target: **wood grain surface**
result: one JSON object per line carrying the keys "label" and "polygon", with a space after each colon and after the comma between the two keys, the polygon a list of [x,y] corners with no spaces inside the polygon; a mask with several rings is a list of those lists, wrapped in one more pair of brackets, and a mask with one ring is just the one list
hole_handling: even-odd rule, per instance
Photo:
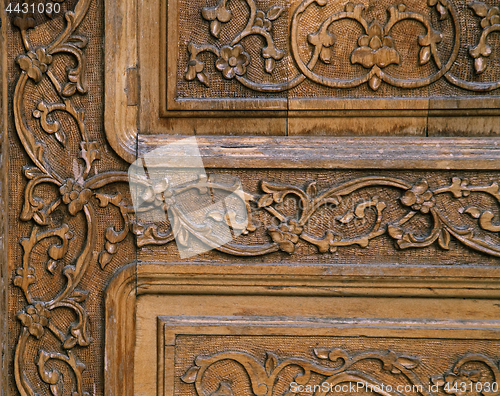
{"label": "wood grain surface", "polygon": [[[0,385],[2,395],[43,396],[137,395],[262,396],[299,394],[287,389],[287,381],[300,378],[308,383],[421,384],[437,386],[436,391],[400,393],[405,395],[442,396],[457,380],[472,384],[499,379],[498,324],[500,236],[499,137],[500,17],[497,0],[467,2],[460,0],[334,2],[330,1],[215,1],[58,0],[60,13],[2,13],[0,159],[0,343],[2,354]],[[189,164],[170,179],[164,163],[146,164],[147,154],[188,136],[195,136],[201,158],[178,153],[167,160]]]}

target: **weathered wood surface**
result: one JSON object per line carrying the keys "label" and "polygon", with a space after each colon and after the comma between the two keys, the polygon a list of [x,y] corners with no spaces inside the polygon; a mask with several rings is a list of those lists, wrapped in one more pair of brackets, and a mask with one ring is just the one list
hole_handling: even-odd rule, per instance
{"label": "weathered wood surface", "polygon": [[[8,305],[0,333],[9,342],[0,379],[9,381],[1,390],[7,395],[147,395],[162,391],[185,395],[271,394],[278,363],[299,357],[301,362],[332,365],[337,355],[352,363],[364,349],[374,350],[372,359],[385,363],[385,380],[398,373],[442,386],[456,377],[474,382],[498,379],[498,321],[500,236],[499,138],[499,11],[494,0],[483,3],[445,0],[409,1],[405,8],[393,2],[365,2],[366,13],[346,2],[259,3],[260,15],[252,0],[242,7],[236,2],[65,0],[59,14],[11,15],[2,19],[2,91],[1,202],[0,233],[9,238],[3,253],[0,292],[8,291]],[[146,202],[137,214],[132,204],[128,170],[131,163],[151,150],[195,133],[207,173],[181,187],[153,180],[165,169],[153,167],[134,189]],[[243,223],[230,211],[190,213],[185,208],[205,208],[234,190],[249,219]],[[272,32],[276,48],[288,52],[280,59],[270,42],[249,38],[227,43],[238,24],[251,18],[250,32]],[[361,74],[354,87],[337,87],[332,70],[340,57]],[[331,34],[344,38],[322,22],[331,17],[356,21],[356,28],[344,30],[350,46],[329,45]],[[199,363],[225,352],[232,363],[205,384]],[[185,324],[190,318],[216,330],[205,341]],[[265,322],[278,322],[272,343],[267,332],[248,330],[265,315]],[[405,30],[390,31],[391,18],[418,19]],[[205,253],[181,261],[179,248],[209,247]],[[267,91],[274,84],[287,84],[299,74],[301,83],[278,94]],[[220,243],[217,230],[230,224],[235,236],[230,242]],[[299,336],[309,337],[300,351],[280,350],[280,345],[293,344]],[[261,382],[264,386],[229,388],[229,380]],[[255,373],[236,374],[243,354]],[[213,52],[193,57],[193,39]],[[377,375],[378,371],[369,366],[351,380]],[[328,322],[321,331],[311,330],[316,315]],[[247,88],[252,77],[262,77],[266,84]],[[358,319],[366,325],[375,321],[377,332],[358,326]],[[235,327],[227,324],[228,316],[239,322]],[[300,66],[311,55],[316,63]],[[323,337],[320,353],[312,348]],[[167,360],[176,367],[163,372]],[[180,340],[162,342],[177,333]],[[225,6],[234,16],[226,21]],[[282,381],[275,390],[283,394]]]}

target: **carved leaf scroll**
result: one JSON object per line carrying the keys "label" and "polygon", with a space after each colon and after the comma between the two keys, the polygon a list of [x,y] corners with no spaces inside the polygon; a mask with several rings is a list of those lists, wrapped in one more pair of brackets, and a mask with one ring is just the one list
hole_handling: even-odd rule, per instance
{"label": "carved leaf scroll", "polygon": [[[429,378],[422,378],[414,371],[422,364],[419,357],[400,354],[393,351],[370,351],[351,354],[342,349],[314,349],[315,359],[292,357],[280,358],[268,351],[264,365],[256,356],[245,352],[227,351],[208,356],[197,356],[195,363],[181,378],[184,383],[193,384],[198,396],[225,395],[233,394],[230,383],[224,380],[224,374],[220,375],[218,391],[211,394],[205,383],[205,375],[216,370],[217,363],[230,361],[238,363],[237,375],[244,374],[243,381],[248,379],[251,391],[243,396],[269,396],[276,394],[275,388],[281,377],[292,367],[298,368],[301,372],[293,378],[293,385],[290,385],[286,396],[292,396],[303,392],[324,395],[331,393],[339,393],[343,391],[334,391],[339,384],[354,383],[378,394],[401,394],[401,392],[395,393],[398,385],[423,396],[435,396],[440,394],[473,395],[476,389],[483,389],[483,395],[499,395],[498,387],[492,387],[500,378],[498,363],[486,356],[479,354],[465,354],[445,373],[434,375]],[[379,362],[378,371],[369,370],[362,364],[375,361]],[[392,382],[378,378],[382,372],[389,373]],[[468,369],[472,362],[481,368],[473,371]],[[488,378],[489,390],[482,387]],[[464,383],[467,390],[472,389],[471,393],[463,392]],[[407,388],[398,381],[403,378]]]}

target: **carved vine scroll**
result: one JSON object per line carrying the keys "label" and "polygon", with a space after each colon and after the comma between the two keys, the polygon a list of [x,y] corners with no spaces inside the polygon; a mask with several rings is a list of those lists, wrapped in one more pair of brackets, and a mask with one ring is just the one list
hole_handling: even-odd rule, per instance
{"label": "carved vine scroll", "polygon": [[[254,0],[245,0],[250,11],[246,26],[228,43],[214,44],[190,42],[187,48],[189,59],[184,77],[189,81],[196,79],[206,86],[210,86],[210,78],[205,71],[205,62],[197,57],[204,52],[215,55],[215,68],[228,80],[234,78],[248,88],[262,92],[278,92],[292,89],[307,79],[323,86],[344,89],[358,87],[366,82],[375,92],[383,82],[404,89],[413,89],[427,86],[442,78],[463,89],[480,92],[495,90],[500,87],[500,81],[486,82],[466,81],[455,75],[451,70],[457,60],[462,43],[461,28],[456,5],[450,0],[427,0],[428,12],[424,13],[413,10],[403,3],[387,7],[387,22],[369,19],[365,15],[366,5],[347,3],[342,11],[330,15],[321,22],[316,30],[308,33],[307,40],[313,51],[307,60],[301,52],[299,34],[304,14],[309,8],[323,8],[331,2],[327,0],[303,0],[294,10],[289,29],[290,54],[299,73],[285,82],[275,83],[260,83],[247,75],[247,67],[252,61],[250,53],[255,53],[255,48],[245,48],[242,39],[252,35],[262,37],[264,43],[259,53],[264,61],[265,73],[272,74],[277,62],[283,61],[285,50],[277,48],[273,35],[273,22],[283,14],[283,7],[273,6],[266,11],[259,10]],[[415,40],[418,44],[418,69],[432,62],[434,71],[426,76],[416,78],[391,76],[386,67],[400,64],[404,61],[391,36],[394,26],[409,22],[418,23],[425,30],[425,35],[405,36],[404,40]],[[347,56],[351,65],[360,64],[366,71],[356,78],[335,77],[343,73],[329,68],[329,75],[314,69],[319,62],[327,65],[331,63],[332,51],[338,39],[330,28],[345,20],[355,21],[363,31]],[[499,6],[491,7],[482,2],[474,1],[468,4],[478,18],[482,31],[478,42],[469,45],[469,55],[473,60],[476,75],[484,73],[491,62],[492,47],[488,44],[488,37],[500,31]],[[227,0],[219,0],[215,6],[201,8],[201,17],[209,22],[210,34],[219,42],[221,30],[232,19],[232,13],[227,5]],[[449,21],[453,31],[444,32],[436,28],[432,17],[434,13],[440,22]],[[443,43],[445,34],[451,35],[452,51],[444,56],[440,50],[440,45],[449,46]]]}
{"label": "carved vine scroll", "polygon": [[[392,351],[370,351],[352,354],[342,349],[314,349],[315,359],[295,358],[287,358],[281,359],[273,353],[268,352],[266,361],[263,365],[257,358],[250,354],[242,352],[228,351],[209,356],[197,356],[195,363],[181,378],[183,382],[194,385],[197,396],[228,396],[233,395],[230,383],[221,381],[216,392],[211,393],[206,390],[204,382],[205,374],[216,367],[218,362],[231,361],[239,363],[239,370],[245,373],[251,385],[251,395],[262,396],[270,396],[274,394],[274,388],[280,377],[290,367],[298,368],[301,372],[294,377],[295,384],[283,395],[288,396],[299,394],[300,386],[316,396],[330,395],[329,389],[335,389],[335,385],[350,383],[362,384],[366,390],[375,389],[372,393],[384,395],[401,394],[395,391],[397,382],[387,383],[377,378],[377,373],[372,373],[363,368],[362,363],[376,361],[380,363],[380,370],[405,379],[410,386],[411,392],[425,396],[434,396],[442,392],[455,395],[480,394],[494,396],[499,394],[498,387],[476,391],[475,385],[488,378],[493,383],[498,383],[500,376],[497,362],[481,354],[467,354],[460,358],[448,372],[425,379],[421,378],[413,371],[422,363],[419,357],[402,355]],[[468,370],[467,365],[471,363],[481,364],[481,370]],[[474,389],[469,393],[468,388]],[[318,374],[321,378],[318,383]]]}

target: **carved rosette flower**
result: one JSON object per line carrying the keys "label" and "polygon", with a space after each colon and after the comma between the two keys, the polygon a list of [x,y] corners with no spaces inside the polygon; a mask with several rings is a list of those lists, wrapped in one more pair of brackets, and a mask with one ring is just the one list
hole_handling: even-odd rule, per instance
{"label": "carved rosette flower", "polygon": [[26,72],[30,78],[34,80],[37,84],[41,81],[43,74],[47,72],[48,66],[52,61],[52,56],[46,54],[45,48],[39,48],[34,52],[30,51],[25,55],[23,54],[17,57],[17,61],[22,70]]}
{"label": "carved rosette flower", "polygon": [[419,211],[425,214],[429,212],[430,208],[435,207],[435,198],[432,192],[428,188],[428,183],[425,181],[420,181],[413,186],[411,190],[407,190],[401,199],[402,204],[411,207],[414,211]]}
{"label": "carved rosette flower", "polygon": [[483,2],[475,1],[469,4],[469,7],[473,9],[474,13],[478,16],[482,17],[481,26],[483,29],[481,36],[477,45],[470,47],[469,52],[472,58],[474,58],[474,68],[476,73],[479,74],[483,73],[487,69],[488,63],[487,58],[492,54],[492,50],[491,46],[487,44],[487,39],[490,34],[494,32],[500,32],[500,7],[490,7]]}
{"label": "carved rosette flower", "polygon": [[229,46],[223,46],[220,51],[220,56],[217,60],[215,65],[217,69],[221,71],[223,75],[226,79],[231,79],[238,75],[240,76],[246,74],[246,67],[250,62],[250,58],[249,54],[245,52],[242,46],[238,44],[233,47]]}
{"label": "carved rosette flower", "polygon": [[292,254],[295,250],[295,246],[299,240],[299,236],[302,232],[304,228],[298,227],[297,220],[292,220],[287,223],[283,223],[277,228],[269,228],[268,232],[274,242],[278,243],[280,249],[286,252]]}
{"label": "carved rosette flower", "polygon": [[75,215],[82,210],[84,205],[88,203],[89,200],[93,193],[90,189],[85,188],[80,184],[76,182],[72,179],[67,179],[65,184],[60,188],[60,194],[61,192],[63,202],[68,205],[68,210],[70,214]]}
{"label": "carved rosette flower", "polygon": [[[351,56],[351,62],[354,64],[360,64],[367,69],[376,68],[375,71],[391,64],[400,64],[400,54],[395,50],[392,38],[384,35],[383,27],[375,20],[369,27],[366,35],[361,36],[358,40],[359,47],[354,50]],[[381,80],[377,72],[370,78],[369,83],[370,87],[375,91],[380,87]]]}
{"label": "carved rosette flower", "polygon": [[44,329],[49,323],[50,313],[41,302],[36,304],[27,306],[24,310],[19,311],[17,314],[17,318],[21,321],[22,325],[28,328],[29,333],[38,339],[42,337],[44,333]]}

